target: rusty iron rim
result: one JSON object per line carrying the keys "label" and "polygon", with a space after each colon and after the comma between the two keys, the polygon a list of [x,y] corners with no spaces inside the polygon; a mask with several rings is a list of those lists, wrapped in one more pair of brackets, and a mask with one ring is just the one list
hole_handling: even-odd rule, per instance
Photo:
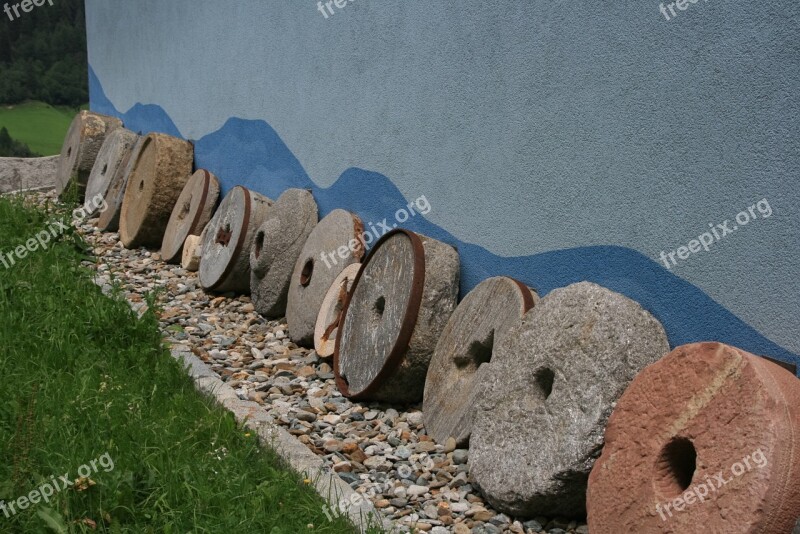
{"label": "rusty iron rim", "polygon": [[216,282],[207,289],[214,291],[226,281],[235,267],[235,263],[234,259],[240,255],[244,246],[250,223],[251,207],[251,198],[250,191],[246,188],[242,186],[235,186],[229,194],[232,194],[234,190],[241,189],[244,194],[244,206],[243,221],[240,234],[236,244],[225,269],[222,274]]}
{"label": "rusty iron rim", "polygon": [[523,301],[523,314],[533,308],[535,303],[532,295],[531,290],[527,285],[520,281],[516,279],[509,277],[508,278],[517,285],[522,295]]}
{"label": "rusty iron rim", "polygon": [[[405,229],[395,229],[382,236],[376,243],[362,265],[345,300],[340,316],[333,357],[335,381],[342,394],[349,398],[356,400],[368,397],[385,383],[394,373],[401,363],[408,349],[420,313],[425,281],[425,253],[422,241],[416,233]],[[368,385],[362,390],[358,392],[351,392],[347,381],[341,374],[339,370],[341,338],[350,304],[357,287],[369,263],[383,244],[389,239],[401,233],[411,241],[414,257],[414,271],[412,277],[411,291],[401,327],[392,348],[381,369]]]}

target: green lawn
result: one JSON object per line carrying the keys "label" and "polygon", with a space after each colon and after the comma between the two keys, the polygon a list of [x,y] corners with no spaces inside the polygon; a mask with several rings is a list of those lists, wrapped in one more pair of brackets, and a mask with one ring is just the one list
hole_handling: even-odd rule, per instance
{"label": "green lawn", "polygon": [[23,104],[13,105],[0,104],[0,127],[6,127],[12,138],[28,145],[32,151],[46,156],[59,154],[66,134],[76,110],[64,107],[55,107],[39,102],[28,102]]}
{"label": "green lawn", "polygon": [[[191,380],[162,346],[156,315],[150,310],[139,320],[124,301],[105,297],[92,281],[93,271],[82,263],[86,244],[71,230],[12,265],[0,265],[0,461],[0,533],[78,532],[183,533],[353,533],[353,527],[339,518],[330,523],[323,513],[323,502],[299,475],[285,468],[273,451],[259,447],[255,436],[240,428],[230,414],[196,392]],[[64,211],[46,213],[23,206],[20,201],[0,197],[0,253],[4,255],[50,227],[55,219],[65,220]],[[75,482],[83,474],[89,477]]]}

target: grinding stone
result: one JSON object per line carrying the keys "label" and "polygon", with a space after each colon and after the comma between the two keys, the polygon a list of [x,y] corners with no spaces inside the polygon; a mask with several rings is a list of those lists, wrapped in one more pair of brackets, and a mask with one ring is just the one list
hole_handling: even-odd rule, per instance
{"label": "grinding stone", "polygon": [[216,176],[206,170],[202,169],[195,172],[186,184],[174,207],[165,232],[161,248],[161,258],[168,263],[178,263],[182,258],[183,247],[186,240],[190,235],[199,235],[211,219],[220,196],[220,185]]}
{"label": "grinding stone", "polygon": [[121,164],[115,171],[110,181],[109,189],[105,199],[106,203],[105,209],[101,210],[97,226],[101,231],[116,232],[119,228],[119,222],[122,205],[129,177],[143,145],[144,137],[138,136],[135,144],[130,152],[125,155]]}
{"label": "grinding stone", "polygon": [[91,215],[95,214],[98,210],[97,202],[92,202],[99,194],[99,198],[106,199],[112,181],[118,170],[128,159],[139,137],[136,133],[121,127],[115,129],[108,134],[99,152],[89,177],[86,189],[84,209]]}
{"label": "grinding stone", "polygon": [[314,341],[315,350],[318,356],[325,358],[333,356],[337,332],[340,321],[340,317],[347,295],[351,288],[361,266],[360,262],[350,265],[342,271],[330,287],[323,300],[318,316],[315,328]]}

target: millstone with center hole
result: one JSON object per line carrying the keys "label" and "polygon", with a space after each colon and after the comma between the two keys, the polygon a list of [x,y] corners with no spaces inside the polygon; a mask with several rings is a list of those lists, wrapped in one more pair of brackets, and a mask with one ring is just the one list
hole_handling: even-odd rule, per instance
{"label": "millstone with center hole", "polygon": [[250,252],[257,230],[264,220],[273,204],[272,200],[241,186],[236,186],[227,193],[214,216],[203,232],[199,278],[201,286],[208,290],[220,292],[250,293]]}
{"label": "millstone with center hole", "polygon": [[429,436],[443,445],[449,437],[453,437],[461,448],[467,444],[471,432],[478,384],[482,383],[482,375],[487,369],[485,365],[493,358],[493,348],[538,300],[537,294],[520,282],[507,277],[495,277],[483,281],[470,292],[457,307],[447,324],[437,344],[426,377],[423,409],[425,426]]}
{"label": "millstone with center hole", "polygon": [[340,317],[345,301],[360,268],[360,262],[348,266],[342,271],[330,287],[323,300],[316,322],[314,337],[314,347],[319,357],[326,358],[333,356],[336,338],[340,321]]}
{"label": "millstone with center hole", "polygon": [[250,253],[252,301],[257,311],[268,318],[279,318],[285,316],[289,288],[295,264],[309,236],[318,222],[318,207],[310,191],[298,189],[289,189],[282,194],[275,203],[258,231]]}
{"label": "millstone with center hole", "polygon": [[316,320],[325,295],[333,282],[342,270],[351,264],[360,262],[364,254],[364,247],[362,239],[363,225],[361,221],[356,215],[341,209],[336,209],[321,220],[314,228],[305,243],[293,269],[287,299],[286,316],[290,338],[297,344],[306,347],[313,347]]}
{"label": "millstone with center hole", "polygon": [[636,374],[644,367],[656,361],[670,350],[662,325],[637,303],[624,296],[589,282],[581,282],[551,292],[537,303],[495,348],[495,357],[487,366],[479,392],[470,442],[469,466],[471,474],[490,503],[498,510],[514,516],[531,517],[544,514],[572,517],[584,515],[587,478],[603,444],[603,431],[614,404]]}
{"label": "millstone with center hole", "polygon": [[790,533],[800,512],[800,381],[791,373],[773,363],[736,348],[719,343],[707,342],[681,346],[640,373],[621,397],[607,426],[605,447],[590,476],[587,500],[589,529],[592,533],[645,532],[685,533],[699,531],[733,533]]}
{"label": "millstone with center hole", "polygon": [[120,215],[120,238],[126,249],[142,246],[157,248],[161,243],[172,211],[180,195],[192,172],[194,150],[191,143],[165,134],[151,133],[145,137],[129,177]]}
{"label": "millstone with center hole", "polygon": [[190,235],[199,235],[211,219],[219,199],[220,191],[220,185],[216,176],[203,168],[195,172],[186,184],[172,211],[164,236],[161,248],[161,258],[168,263],[177,263],[181,261],[184,243]]}
{"label": "millstone with center hole", "polygon": [[100,212],[100,216],[96,226],[102,231],[115,232],[119,230],[119,222],[122,205],[129,177],[133,167],[137,159],[145,138],[137,135],[137,139],[131,151],[125,155],[119,167],[115,170],[114,174],[111,178],[108,191],[105,197],[105,207]]}
{"label": "millstone with center hole", "polygon": [[338,388],[346,397],[398,403],[411,403],[421,401],[428,366],[437,342],[456,305],[459,283],[459,255],[453,247],[427,237],[405,230],[393,230],[379,240],[359,272],[343,309],[334,355],[334,369]]}
{"label": "millstone with center hole", "polygon": [[56,190],[59,195],[76,186],[82,202],[86,186],[88,180],[94,164],[107,135],[116,129],[122,127],[122,121],[117,118],[88,111],[83,109],[74,118],[66,135],[58,163],[56,177]]}
{"label": "millstone with center hole", "polygon": [[188,235],[183,248],[181,266],[189,272],[196,272],[199,268],[201,256],[200,256],[202,241],[200,236],[192,235]]}
{"label": "millstone with center hole", "polygon": [[91,215],[99,211],[99,207],[92,199],[98,198],[106,199],[112,180],[118,171],[128,159],[139,137],[137,134],[125,128],[120,127],[113,130],[105,139],[96,159],[88,180],[86,189],[84,209]]}

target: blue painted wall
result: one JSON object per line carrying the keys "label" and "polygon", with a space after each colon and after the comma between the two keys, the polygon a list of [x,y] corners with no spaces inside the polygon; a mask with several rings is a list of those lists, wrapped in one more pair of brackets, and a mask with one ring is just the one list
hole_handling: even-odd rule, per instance
{"label": "blue painted wall", "polygon": [[[121,116],[132,130],[165,132],[197,140],[196,163],[220,175],[226,188],[240,183],[275,198],[288,186],[312,189],[324,214],[338,206],[357,212],[366,222],[394,224],[396,211],[424,194],[431,212],[411,218],[402,225],[458,246],[463,262],[462,294],[487,276],[507,273],[544,292],[580,280],[591,280],[638,300],[664,323],[673,345],[713,338],[796,364],[800,346],[800,293],[797,288],[800,259],[800,116],[800,43],[797,38],[800,4],[767,0],[758,3],[696,2],[667,21],[656,3],[535,2],[514,0],[498,4],[466,0],[384,2],[360,0],[323,17],[314,1],[86,0],[92,109]],[[676,255],[682,246],[727,220],[738,229],[682,260]],[[747,224],[736,224],[736,215],[763,200],[747,216]],[[678,261],[667,268],[661,251]]]}

